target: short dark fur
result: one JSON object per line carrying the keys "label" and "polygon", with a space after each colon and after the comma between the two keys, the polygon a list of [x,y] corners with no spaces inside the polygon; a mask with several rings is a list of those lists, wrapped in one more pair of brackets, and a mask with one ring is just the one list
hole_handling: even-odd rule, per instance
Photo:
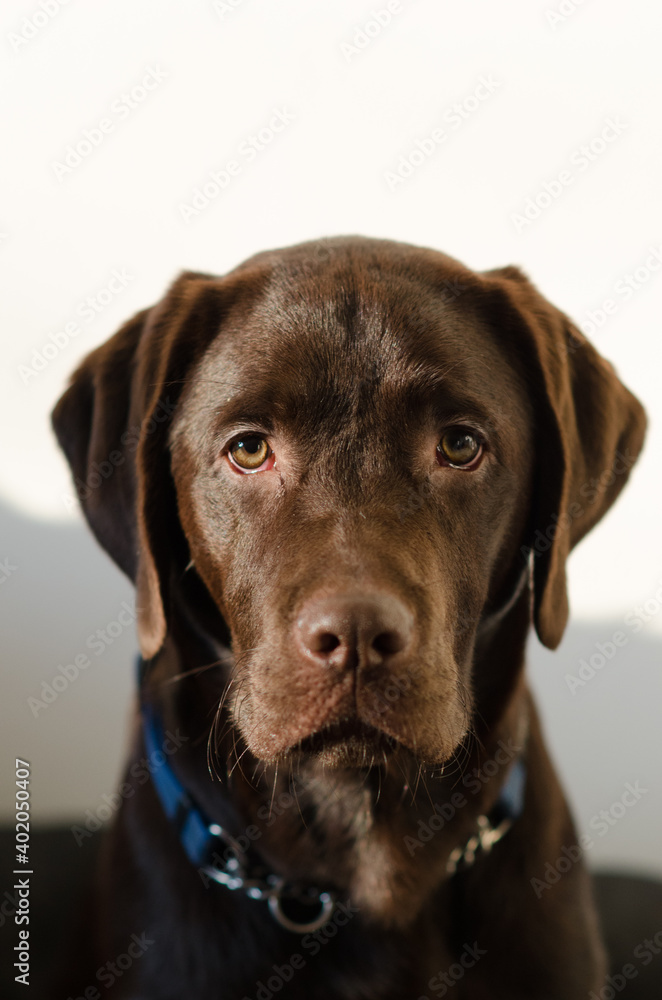
{"label": "short dark fur", "polygon": [[[143,657],[152,660],[148,697],[159,706],[167,728],[186,737],[171,766],[212,816],[257,827],[256,851],[274,873],[334,890],[358,912],[314,956],[301,939],[277,926],[263,904],[204,881],[186,859],[149,782],[138,783],[116,817],[100,875],[96,965],[124,951],[131,933],[145,933],[155,942],[116,985],[112,996],[200,1000],[249,998],[296,951],[307,959],[278,996],[311,1000],[402,1000],[428,994],[428,982],[475,942],[484,954],[453,989],[455,998],[578,1000],[602,985],[604,959],[586,871],[580,862],[539,899],[531,885],[577,838],[523,679],[524,646],[532,619],[542,643],[555,649],[567,623],[565,563],[569,551],[612,505],[643,443],[643,409],[580,332],[513,267],[478,275],[438,252],[380,240],[342,238],[259,254],[223,278],[185,272],[158,305],[137,315],[83,362],[53,414],[56,433],[77,478],[83,510],[99,541],[137,584],[138,630]],[[469,794],[460,779],[494,758],[501,742],[525,758],[528,771],[524,813],[504,839],[469,870],[448,879],[447,855],[475,832],[477,815],[491,811],[508,772],[504,767]],[[399,642],[372,660],[311,656],[301,633],[335,608],[340,601],[343,615],[380,615]],[[248,423],[272,439],[280,468],[266,474],[238,476],[221,455],[229,434]],[[475,473],[435,467],[435,444],[448,424],[477,426],[486,442],[486,457]],[[420,825],[459,788],[468,800],[431,840],[411,850]],[[104,461],[113,468],[98,486],[87,474]],[[132,761],[145,753],[137,731]]]}

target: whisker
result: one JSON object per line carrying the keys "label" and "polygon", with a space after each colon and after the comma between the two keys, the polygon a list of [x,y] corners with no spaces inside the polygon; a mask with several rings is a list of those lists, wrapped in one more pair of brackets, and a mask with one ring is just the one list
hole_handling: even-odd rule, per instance
{"label": "whisker", "polygon": [[231,657],[219,659],[208,664],[193,668],[165,679],[159,683],[158,687],[163,687],[180,681],[192,676],[196,676],[209,670],[226,664]]}
{"label": "whisker", "polygon": [[418,766],[418,771],[415,786],[412,793],[412,804],[414,804],[418,787],[422,774],[422,766],[420,763]]}
{"label": "whisker", "polygon": [[[248,746],[246,746],[236,759],[234,764],[227,777],[230,778],[235,770],[240,764],[240,762],[243,757],[249,750]],[[241,773],[243,774],[243,770]]]}
{"label": "whisker", "polygon": [[421,769],[420,775],[425,792],[432,808],[434,809],[435,804],[432,799],[425,780],[425,777]]}
{"label": "whisker", "polygon": [[292,763],[290,761],[290,784],[292,791],[297,807],[300,818],[305,829],[308,829],[308,826],[305,820],[301,807],[299,800],[295,781],[293,779],[292,767]]}
{"label": "whisker", "polygon": [[273,787],[271,799],[269,807],[269,811],[268,818],[271,819],[271,815],[274,801],[275,797],[276,785],[278,773],[278,762],[276,762],[274,774]]}

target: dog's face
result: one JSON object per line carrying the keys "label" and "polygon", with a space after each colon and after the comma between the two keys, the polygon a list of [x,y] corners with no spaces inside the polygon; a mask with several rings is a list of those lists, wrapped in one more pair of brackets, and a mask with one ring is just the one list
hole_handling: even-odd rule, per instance
{"label": "dog's face", "polygon": [[[81,497],[91,524],[112,555],[138,580],[143,649],[154,656],[167,634],[172,578],[186,569],[199,575],[229,630],[235,667],[229,708],[250,752],[268,762],[303,752],[342,766],[370,763],[403,746],[423,763],[441,763],[454,753],[471,725],[474,655],[477,639],[524,580],[532,548],[536,626],[550,647],[559,642],[567,613],[563,567],[568,550],[595,522],[618,494],[629,468],[615,474],[617,452],[637,456],[645,425],[639,405],[576,330],[514,270],[476,275],[442,255],[396,244],[358,239],[331,241],[325,261],[316,260],[310,245],[258,256],[224,279],[185,275],[157,308],[140,316],[85,362],[54,416],[59,436],[81,480],[94,454],[98,463],[136,426],[135,461],[120,464],[105,488]],[[582,487],[603,474],[596,498],[582,500]]]}
{"label": "dog's face", "polygon": [[534,448],[533,414],[524,379],[486,323],[458,300],[444,303],[431,287],[408,274],[363,273],[344,262],[319,274],[268,283],[245,308],[229,314],[224,331],[190,372],[172,427],[171,448],[180,515],[194,564],[229,625],[237,668],[233,705],[237,722],[252,752],[269,760],[302,746],[330,760],[362,762],[387,748],[379,733],[387,734],[427,761],[445,760],[461,740],[469,724],[472,653],[476,629],[489,598],[496,597],[520,549],[530,501]]}

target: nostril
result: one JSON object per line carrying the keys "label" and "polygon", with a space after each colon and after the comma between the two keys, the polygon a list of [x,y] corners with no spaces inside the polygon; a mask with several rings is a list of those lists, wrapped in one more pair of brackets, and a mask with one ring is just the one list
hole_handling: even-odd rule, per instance
{"label": "nostril", "polygon": [[392,655],[401,651],[406,644],[405,640],[402,634],[392,630],[379,633],[372,641],[372,648],[377,652],[383,655]]}
{"label": "nostril", "polygon": [[317,635],[311,645],[313,651],[325,654],[329,653],[336,649],[341,643],[339,637],[330,632],[324,632]]}

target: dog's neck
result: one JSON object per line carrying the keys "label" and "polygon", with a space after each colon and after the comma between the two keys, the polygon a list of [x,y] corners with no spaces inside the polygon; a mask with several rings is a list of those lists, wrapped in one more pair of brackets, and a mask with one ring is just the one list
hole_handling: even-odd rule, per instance
{"label": "dog's neck", "polygon": [[209,753],[211,724],[227,678],[226,651],[214,649],[219,666],[209,668],[211,650],[199,634],[183,629],[151,665],[148,697],[157,705],[166,729],[183,734],[184,744],[171,763],[176,773],[211,818],[220,820],[237,837],[250,828],[252,844],[268,869],[292,882],[332,888],[347,895],[360,910],[383,924],[408,925],[427,903],[434,888],[448,880],[447,863],[452,851],[476,833],[478,818],[493,809],[513,762],[521,756],[526,740],[529,700],[521,671],[528,624],[528,592],[523,592],[510,610],[477,642],[476,659],[491,659],[491,670],[482,670],[477,662],[476,676],[484,678],[499,674],[498,693],[487,684],[476,692],[475,733],[442,768],[423,768],[405,751],[397,751],[385,764],[368,769],[358,768],[331,769],[310,758],[291,765],[264,765],[250,755],[225,712],[216,731],[221,735],[214,752]]}

